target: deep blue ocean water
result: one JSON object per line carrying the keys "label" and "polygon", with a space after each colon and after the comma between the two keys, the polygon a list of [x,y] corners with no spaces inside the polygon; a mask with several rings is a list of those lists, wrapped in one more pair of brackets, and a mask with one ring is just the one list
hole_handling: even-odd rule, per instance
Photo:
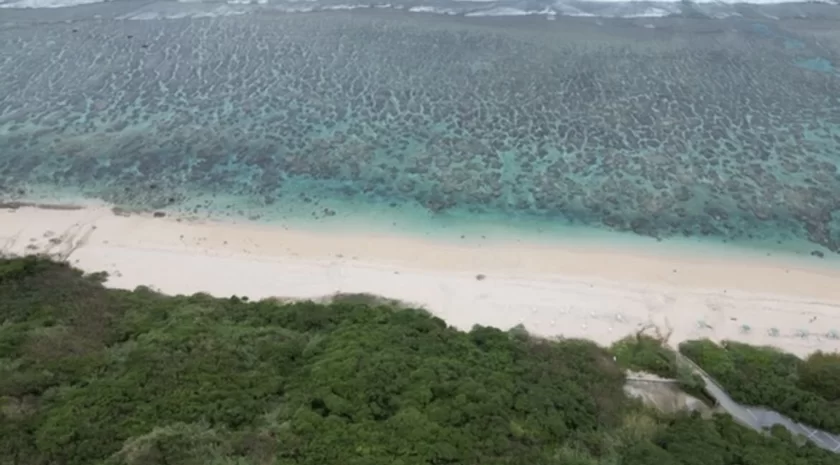
{"label": "deep blue ocean water", "polygon": [[786,20],[755,13],[719,19],[680,14],[657,18],[554,17],[480,18],[371,10],[290,14],[264,10],[259,14],[136,20],[138,5],[126,2],[41,12],[0,9],[0,153],[0,195],[5,200],[96,198],[124,207],[194,215],[338,228],[382,228],[453,238],[510,235],[546,238],[651,238],[673,243],[732,243],[759,250],[831,257],[840,251],[840,31],[834,18]]}

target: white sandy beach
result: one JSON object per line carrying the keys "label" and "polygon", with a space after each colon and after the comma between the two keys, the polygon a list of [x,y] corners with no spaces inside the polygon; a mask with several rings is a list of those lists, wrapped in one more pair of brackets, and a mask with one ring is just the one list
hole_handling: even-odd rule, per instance
{"label": "white sandy beach", "polygon": [[817,350],[840,351],[840,341],[829,336],[832,330],[840,332],[840,271],[816,265],[810,268],[767,259],[733,259],[668,255],[599,246],[533,246],[501,243],[460,245],[405,237],[343,233],[329,234],[249,224],[186,221],[142,215],[120,216],[105,208],[57,210],[28,207],[0,211],[0,251],[7,254],[49,253],[64,257],[85,271],[108,271],[108,286],[131,289],[144,284],[168,294],[204,292],[219,296],[316,298],[339,292],[368,292],[421,305],[453,325],[467,330],[476,323],[506,329],[521,323],[534,335],[588,338],[605,345],[646,327],[670,335],[669,344],[695,338],[727,339],[772,345],[802,356]]}

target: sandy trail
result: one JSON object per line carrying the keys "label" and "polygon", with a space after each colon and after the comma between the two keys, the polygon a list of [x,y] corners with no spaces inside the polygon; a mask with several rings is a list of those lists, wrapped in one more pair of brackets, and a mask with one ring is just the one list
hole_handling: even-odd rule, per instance
{"label": "sandy trail", "polygon": [[0,250],[6,254],[47,253],[66,259],[83,270],[110,272],[108,286],[131,289],[144,284],[171,295],[207,292],[215,296],[246,295],[253,299],[278,296],[310,299],[338,292],[368,292],[421,305],[451,324],[467,330],[476,323],[506,329],[521,323],[534,335],[582,337],[605,345],[643,328],[669,336],[670,344],[693,338],[729,339],[776,346],[801,356],[816,350],[839,351],[840,343],[840,271],[829,268],[795,266],[773,260],[645,254],[638,250],[577,245],[568,247],[503,243],[462,245],[405,237],[355,233],[330,234],[248,224],[201,222],[137,215],[121,216],[101,207],[65,210],[26,207],[0,211]]}

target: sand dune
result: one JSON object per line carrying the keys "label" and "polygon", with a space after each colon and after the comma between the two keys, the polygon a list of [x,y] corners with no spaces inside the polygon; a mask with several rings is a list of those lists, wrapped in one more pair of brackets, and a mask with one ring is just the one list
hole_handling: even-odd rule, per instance
{"label": "sand dune", "polygon": [[0,246],[6,254],[47,253],[62,257],[86,271],[109,271],[109,286],[131,289],[144,284],[169,294],[203,292],[219,296],[246,295],[253,299],[276,296],[310,299],[338,292],[368,292],[421,305],[451,324],[466,329],[477,323],[506,329],[521,323],[535,335],[589,338],[605,345],[640,329],[669,336],[671,345],[691,338],[732,339],[755,344],[770,344],[802,356],[815,350],[840,351],[840,270],[789,264],[772,260],[656,254],[597,245],[560,247],[501,243],[463,245],[384,235],[334,234],[246,224],[200,222],[139,215],[122,216],[102,207],[63,210],[24,207],[0,211]]}

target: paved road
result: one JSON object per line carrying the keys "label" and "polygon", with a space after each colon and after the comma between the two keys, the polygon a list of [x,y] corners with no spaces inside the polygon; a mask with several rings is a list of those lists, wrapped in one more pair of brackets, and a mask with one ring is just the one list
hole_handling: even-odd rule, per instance
{"label": "paved road", "polygon": [[706,383],[706,390],[718,403],[721,407],[735,419],[744,425],[760,431],[778,424],[784,427],[794,434],[805,436],[816,445],[821,448],[840,454],[840,436],[806,426],[774,411],[758,407],[750,407],[736,403],[717,382],[690,359],[678,354],[678,360],[687,363],[694,371],[703,378]]}

